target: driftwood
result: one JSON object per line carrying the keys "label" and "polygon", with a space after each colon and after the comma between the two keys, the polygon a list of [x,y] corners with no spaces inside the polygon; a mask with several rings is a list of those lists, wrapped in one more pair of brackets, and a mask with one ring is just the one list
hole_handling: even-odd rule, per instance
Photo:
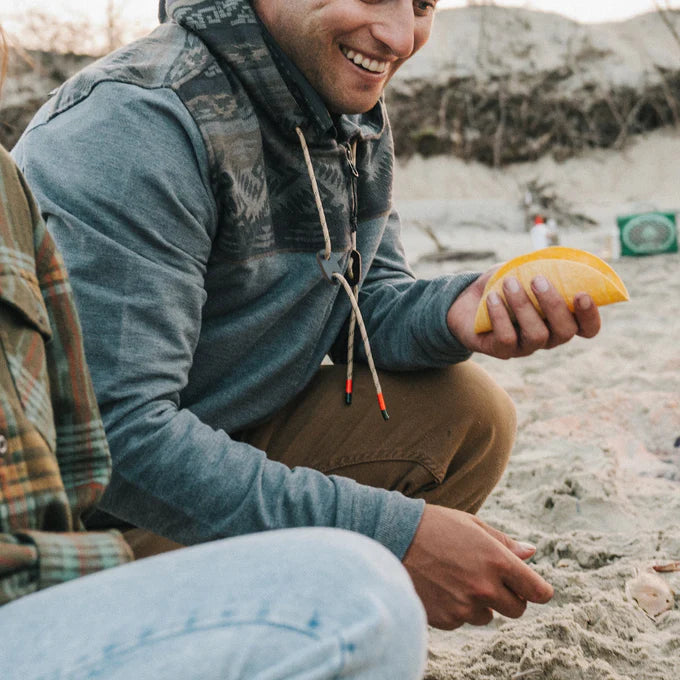
{"label": "driftwood", "polygon": [[430,224],[417,220],[412,223],[432,240],[435,246],[434,250],[423,255],[419,259],[419,261],[426,262],[437,262],[458,261],[456,262],[490,259],[497,260],[498,258],[495,251],[487,250],[468,250],[452,249],[443,244]]}
{"label": "driftwood", "polygon": [[558,194],[553,183],[549,182],[541,182],[537,177],[526,183],[523,187],[522,207],[525,219],[525,230],[529,230],[536,215],[549,216],[556,220],[557,224],[563,227],[589,227],[597,225],[597,221],[585,214],[574,210],[571,204]]}

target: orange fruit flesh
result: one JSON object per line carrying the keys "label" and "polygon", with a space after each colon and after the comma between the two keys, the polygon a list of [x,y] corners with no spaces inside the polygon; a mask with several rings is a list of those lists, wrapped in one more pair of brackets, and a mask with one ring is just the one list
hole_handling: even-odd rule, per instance
{"label": "orange fruit flesh", "polygon": [[531,289],[531,282],[537,275],[543,275],[555,286],[565,300],[570,310],[574,311],[573,302],[574,296],[580,292],[587,292],[592,298],[596,305],[601,306],[630,299],[627,290],[620,278],[608,264],[599,258],[585,251],[561,247],[551,247],[520,256],[509,261],[500,267],[486,284],[475,319],[475,333],[489,332],[492,328],[486,302],[489,294],[496,291],[505,303],[502,286],[506,276],[515,276],[527,293],[534,306],[542,314],[539,303]]}

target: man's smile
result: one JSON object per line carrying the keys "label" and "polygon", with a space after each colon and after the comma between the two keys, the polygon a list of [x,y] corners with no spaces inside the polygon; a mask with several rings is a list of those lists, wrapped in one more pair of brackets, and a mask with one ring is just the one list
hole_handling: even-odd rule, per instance
{"label": "man's smile", "polygon": [[370,72],[381,74],[387,70],[388,62],[376,60],[364,55],[357,51],[340,45],[340,48],[345,57],[359,67]]}

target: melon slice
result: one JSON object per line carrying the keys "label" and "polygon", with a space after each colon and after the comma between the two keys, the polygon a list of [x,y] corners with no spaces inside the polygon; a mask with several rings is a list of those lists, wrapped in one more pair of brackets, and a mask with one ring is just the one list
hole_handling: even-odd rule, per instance
{"label": "melon slice", "polygon": [[573,299],[578,292],[587,292],[598,306],[628,300],[629,296],[625,286],[620,278],[608,264],[596,256],[586,251],[558,246],[554,246],[516,257],[502,265],[487,282],[476,314],[474,330],[478,333],[490,331],[492,326],[487,307],[487,297],[492,292],[498,293],[505,304],[505,299],[502,288],[504,277],[513,276],[517,278],[537,310],[541,312],[540,306],[531,288],[531,282],[537,275],[543,275],[555,286],[565,300],[570,310],[574,312]]}

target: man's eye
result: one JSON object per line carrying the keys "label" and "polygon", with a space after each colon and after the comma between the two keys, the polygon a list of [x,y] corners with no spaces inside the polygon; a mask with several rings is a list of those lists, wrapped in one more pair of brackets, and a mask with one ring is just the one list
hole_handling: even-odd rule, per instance
{"label": "man's eye", "polygon": [[414,0],[414,8],[418,14],[426,14],[434,10],[436,6],[436,0]]}

